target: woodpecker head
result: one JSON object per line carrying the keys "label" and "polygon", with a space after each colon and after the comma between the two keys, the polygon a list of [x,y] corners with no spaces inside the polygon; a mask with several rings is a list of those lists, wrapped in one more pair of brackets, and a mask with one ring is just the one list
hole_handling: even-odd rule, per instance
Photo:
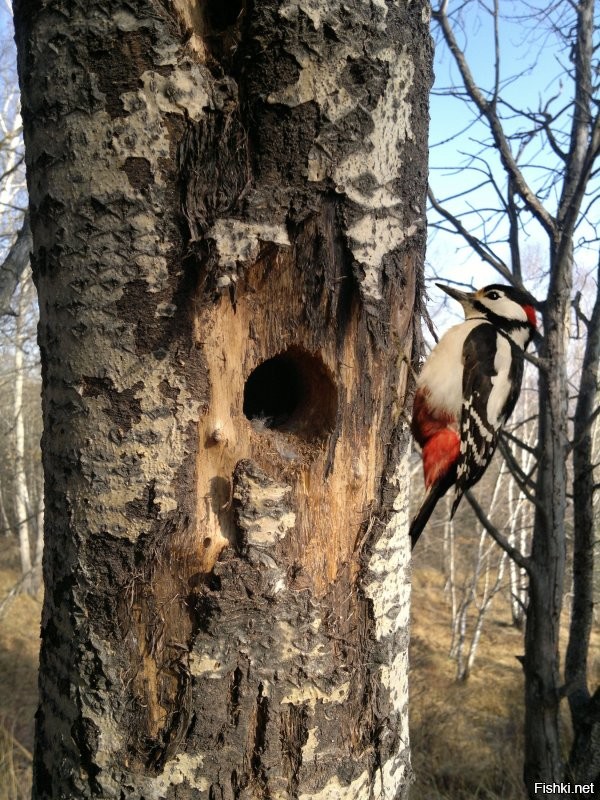
{"label": "woodpecker head", "polygon": [[[524,347],[528,344],[532,337],[537,325],[535,309],[535,299],[527,293],[511,286],[496,284],[489,285],[473,293],[464,292],[451,287],[440,284],[435,284],[462,305],[466,319],[483,318],[503,330]],[[517,337],[517,332],[524,334]]]}

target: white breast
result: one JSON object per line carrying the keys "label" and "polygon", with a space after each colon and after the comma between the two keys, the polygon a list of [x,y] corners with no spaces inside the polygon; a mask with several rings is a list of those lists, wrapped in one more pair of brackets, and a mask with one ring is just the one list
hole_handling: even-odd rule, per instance
{"label": "white breast", "polygon": [[450,328],[442,337],[428,358],[419,376],[417,383],[418,387],[426,387],[429,391],[429,401],[432,408],[452,414],[459,420],[462,403],[462,387],[463,373],[462,354],[464,341],[474,328],[481,324],[481,318],[471,320],[467,320]]}

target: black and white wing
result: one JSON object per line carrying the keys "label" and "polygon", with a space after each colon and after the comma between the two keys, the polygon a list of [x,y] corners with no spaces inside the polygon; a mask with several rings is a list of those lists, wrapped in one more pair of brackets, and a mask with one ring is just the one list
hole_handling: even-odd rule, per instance
{"label": "black and white wing", "polygon": [[519,394],[523,370],[523,353],[509,338],[501,333],[491,324],[483,323],[475,328],[466,339],[463,348],[463,397],[460,430],[461,443],[457,467],[456,494],[451,513],[454,514],[464,492],[480,479],[490,462],[495,451],[500,430],[512,412]]}

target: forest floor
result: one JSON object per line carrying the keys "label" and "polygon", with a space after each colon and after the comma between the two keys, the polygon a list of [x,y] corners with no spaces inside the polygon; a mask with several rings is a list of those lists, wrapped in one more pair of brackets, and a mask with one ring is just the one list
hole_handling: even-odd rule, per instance
{"label": "forest floor", "polygon": [[485,622],[472,672],[467,681],[456,682],[456,662],[449,657],[451,638],[451,616],[448,596],[444,589],[445,579],[441,572],[431,567],[416,567],[413,571],[410,692],[410,717],[412,760],[416,780],[411,790],[411,800],[524,800],[525,796],[522,781],[522,755],[523,673],[517,656],[523,654],[523,634],[510,624],[510,610],[507,603],[498,597]]}
{"label": "forest floor", "polygon": [[[523,653],[522,633],[510,625],[510,607],[504,595],[497,598],[490,611],[483,630],[472,675],[465,683],[455,681],[455,662],[448,657],[451,639],[450,607],[443,574],[424,549],[415,560],[413,571],[413,606],[411,640],[411,740],[413,767],[416,779],[411,790],[411,800],[523,800],[525,796],[521,782],[522,760],[522,670],[517,657]],[[31,792],[31,755],[33,744],[33,721],[36,705],[40,600],[22,594],[14,600],[0,622],[0,800],[26,800]],[[0,551],[0,603],[18,578],[17,548],[4,539]],[[590,679],[597,683],[600,679],[600,635],[592,654]]]}
{"label": "forest floor", "polygon": [[[41,605],[41,598],[35,598],[22,593],[11,600],[6,612],[0,619],[0,800],[28,800],[31,796],[31,769],[33,742],[33,721],[37,703],[37,678]],[[18,548],[6,535],[0,541],[0,604],[19,580]]]}

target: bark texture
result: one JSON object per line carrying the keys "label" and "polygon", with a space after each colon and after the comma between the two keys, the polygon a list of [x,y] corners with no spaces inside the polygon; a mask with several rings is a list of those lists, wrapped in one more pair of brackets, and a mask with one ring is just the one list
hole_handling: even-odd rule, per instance
{"label": "bark texture", "polygon": [[405,796],[408,782],[407,690],[408,580],[406,429],[403,413],[414,340],[414,308],[424,251],[424,202],[427,173],[427,95],[432,73],[427,7],[424,3],[288,2],[183,4],[17,0],[15,14],[23,104],[44,382],[46,505],[45,603],[44,607],[34,793],[37,798],[388,798]]}

